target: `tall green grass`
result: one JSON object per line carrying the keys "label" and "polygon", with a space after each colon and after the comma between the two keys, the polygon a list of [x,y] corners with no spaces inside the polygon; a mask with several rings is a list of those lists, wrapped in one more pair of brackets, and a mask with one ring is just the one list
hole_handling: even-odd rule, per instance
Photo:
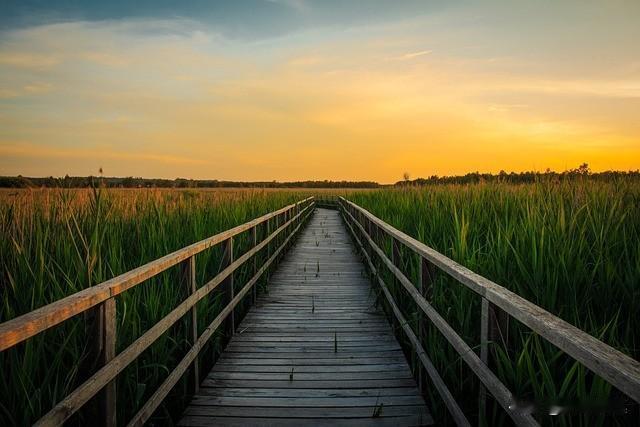
{"label": "tall green grass", "polygon": [[[289,204],[303,197],[300,193],[285,191],[174,191],[97,189],[93,191],[77,190],[24,191],[0,194],[0,323],[127,271],[187,245]],[[33,423],[79,384],[94,364],[89,358],[91,342],[85,317],[80,315],[0,354],[0,425],[27,425]],[[130,419],[189,349],[188,316],[185,316],[117,377],[119,424]],[[175,267],[117,297],[117,351],[121,351],[168,313],[186,297],[186,286],[180,286],[180,269]],[[170,424],[188,397],[186,378],[174,390],[154,418],[155,423]],[[198,285],[202,285],[220,270],[221,248],[213,248],[196,256]],[[213,295],[198,304],[200,333],[215,317],[221,308],[218,296]],[[216,335],[201,353],[202,374],[206,373],[220,347],[221,335]],[[249,246],[248,235],[236,240],[235,254],[242,254]],[[237,273],[236,287],[240,288],[248,275],[248,266]],[[90,421],[82,412],[71,421],[82,425]]]}
{"label": "tall green grass", "polygon": [[[517,185],[495,183],[472,185],[438,185],[352,194],[349,198],[392,225],[484,276],[507,288],[636,359],[640,357],[639,309],[640,305],[640,182],[625,180],[606,183],[585,180]],[[512,319],[510,323],[510,338],[507,348],[494,344],[498,359],[491,365],[499,377],[518,398],[543,404],[569,405],[605,403],[610,406],[621,402],[630,404],[629,400],[575,361]],[[480,328],[480,297],[440,272],[433,287],[432,304],[467,342],[478,352]],[[467,415],[473,422],[477,422],[479,382],[434,326],[427,331],[426,349]],[[536,415],[544,424],[568,425],[625,424],[631,421],[630,416],[612,415],[611,408],[608,415],[598,414],[551,417]],[[406,314],[413,315],[414,328],[416,307],[396,285],[394,292]],[[439,420],[447,420],[447,414],[436,392],[430,388],[431,405]],[[489,413],[488,426],[506,422],[504,412],[494,403]],[[417,282],[417,258],[404,251],[406,263],[404,270]],[[637,412],[637,404],[630,409]]]}

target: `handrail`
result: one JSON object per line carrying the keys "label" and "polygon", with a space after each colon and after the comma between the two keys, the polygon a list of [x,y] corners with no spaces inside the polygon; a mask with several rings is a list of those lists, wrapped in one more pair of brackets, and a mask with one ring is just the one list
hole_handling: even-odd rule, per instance
{"label": "handrail", "polygon": [[429,358],[420,341],[420,338],[416,336],[395,302],[392,296],[374,264],[372,258],[366,251],[360,239],[353,228],[350,222],[347,221],[346,224],[363,254],[371,271],[373,277],[375,277],[385,296],[398,322],[411,342],[415,352],[433,382],[436,389],[440,395],[457,425],[462,426],[470,426],[469,422]]}
{"label": "handrail", "polygon": [[230,238],[261,224],[314,198],[310,197],[303,200],[262,216],[253,220],[192,244],[99,284],[73,294],[8,321],[0,324],[0,352],[12,347],[21,342],[91,308],[107,300],[178,264],[186,259]]}
{"label": "handrail", "polygon": [[389,236],[395,241],[402,244],[464,285],[478,294],[483,298],[483,319],[482,344],[486,347],[488,325],[483,324],[490,321],[487,310],[490,304],[502,310],[516,319],[603,378],[637,402],[640,402],[640,363],[527,300],[466,268],[424,244],[398,230],[349,200],[340,196],[340,204],[346,221],[355,224],[373,252],[375,252],[411,296],[423,313],[429,317],[467,363],[477,371],[482,382],[492,393],[509,414],[514,416],[514,411],[508,411],[508,400],[510,393],[504,396],[504,390],[508,391],[501,382],[493,382],[495,377],[487,367],[486,350],[482,352],[480,359],[435,310],[414,286],[377,245],[370,235],[372,228]]}
{"label": "handrail", "polygon": [[[35,425],[44,426],[60,425],[103,389],[112,392],[105,397],[106,413],[104,424],[115,425],[115,377],[185,314],[190,311],[195,318],[196,304],[221,284],[226,286],[229,296],[226,306],[199,337],[195,327],[193,331],[193,345],[176,368],[132,420],[131,425],[141,425],[148,419],[191,364],[195,367],[197,389],[197,354],[222,322],[230,315],[233,323],[234,308],[288,245],[313,210],[314,198],[310,197],[193,244],[86,290],[82,291],[4,323],[0,325],[0,351],[10,348],[32,336],[62,322],[72,316],[96,307],[110,313],[104,324],[115,324],[114,297],[119,294],[179,263],[186,262],[192,279],[190,295],[168,314],[125,349],[117,355],[112,354],[104,360],[104,365],[88,379],[80,385],[39,420]],[[226,243],[227,261],[223,270],[207,283],[196,289],[195,282],[195,255],[219,243]],[[260,269],[254,262],[254,274],[238,294],[234,295],[233,286],[228,286],[229,280],[233,280],[233,272],[265,248],[285,230],[289,230],[279,247],[271,253]],[[253,247],[233,261],[233,237],[247,230],[252,230]],[[257,227],[267,225],[267,235],[261,242],[257,243]],[[111,331],[108,346],[115,353],[115,331]],[[276,229],[271,231],[271,219],[277,220]]]}

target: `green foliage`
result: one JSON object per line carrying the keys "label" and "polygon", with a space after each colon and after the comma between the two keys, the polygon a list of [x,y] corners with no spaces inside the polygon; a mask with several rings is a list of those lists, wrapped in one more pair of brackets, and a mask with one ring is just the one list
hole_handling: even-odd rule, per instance
{"label": "green foliage", "polygon": [[[0,197],[0,323],[104,281],[204,238],[225,230],[300,199],[302,195],[293,192],[167,191],[94,189],[90,190],[56,190],[24,192],[17,196]],[[94,362],[88,359],[91,341],[85,316],[79,315],[7,351],[0,353],[0,425],[30,425],[76,387],[87,375],[81,371]],[[189,316],[185,316],[117,377],[119,424],[128,421],[177,364],[189,347]],[[117,297],[117,352],[121,351],[177,306],[186,297],[187,287],[181,284],[179,267],[174,267]],[[218,272],[222,255],[221,248],[212,248],[196,257],[197,282],[200,287]],[[182,380],[156,415],[155,422],[166,423],[180,411],[187,396],[187,380]],[[200,333],[220,311],[219,296],[213,295],[198,303]],[[201,354],[202,372],[206,373],[219,349],[221,337],[217,334]],[[235,240],[236,257],[248,248],[248,235]],[[238,289],[247,281],[248,269],[241,269],[237,275],[236,285]],[[80,424],[88,422],[81,412],[71,423]]]}
{"label": "green foliage", "polygon": [[[640,298],[640,185],[634,179],[620,179],[609,182],[587,181],[551,181],[519,185],[500,183],[465,185],[442,185],[356,193],[349,198],[392,225],[484,276],[507,288],[636,359],[640,358],[640,334],[637,327]],[[508,348],[499,343],[491,343],[492,369],[518,398],[543,404],[577,404],[610,403],[627,399],[604,381],[516,321],[511,320]],[[479,351],[480,317],[480,297],[440,271],[436,275],[431,300],[436,309],[473,348]],[[437,329],[430,325],[426,334],[426,349],[469,418],[475,421],[478,413],[478,381]],[[607,417],[539,416],[543,424],[578,425],[625,423],[625,418],[614,418],[610,412]],[[384,271],[385,281],[416,330],[416,307]],[[419,260],[408,251],[402,251],[402,260],[410,260],[401,268],[417,283]],[[488,425],[495,425],[505,420],[504,411],[491,401]],[[446,419],[446,410],[431,387],[431,404],[438,420]],[[391,254],[390,242],[385,242],[386,254]]]}

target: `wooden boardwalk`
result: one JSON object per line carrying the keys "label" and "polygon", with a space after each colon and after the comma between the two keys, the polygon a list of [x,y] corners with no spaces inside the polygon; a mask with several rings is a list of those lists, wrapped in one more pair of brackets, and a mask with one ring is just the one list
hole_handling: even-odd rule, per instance
{"label": "wooden boardwalk", "polygon": [[[184,316],[190,315],[194,326],[198,318],[197,305],[215,290],[223,292],[223,309],[202,331],[191,327],[191,348],[129,421],[131,427],[142,426],[153,417],[179,381],[187,374],[199,379],[199,353],[241,301],[248,296],[267,269],[278,264],[278,260],[293,238],[299,238],[270,280],[270,293],[260,296],[180,420],[182,425],[431,425],[432,420],[384,315],[376,310],[365,267],[375,281],[420,363],[416,377],[429,379],[457,426],[471,425],[424,349],[424,325],[431,322],[480,381],[478,419],[485,419],[486,400],[490,394],[516,425],[539,426],[537,418],[513,404],[513,394],[489,367],[509,336],[509,318],[513,318],[640,404],[640,362],[619,351],[503,287],[479,275],[387,223],[351,201],[339,196],[335,210],[320,209],[311,196],[192,244],[105,281],[65,297],[0,324],[0,351],[25,352],[20,344],[78,315],[85,315],[84,328],[96,366],[83,373],[89,377],[42,415],[35,425],[61,426],[94,398],[93,421],[97,426],[116,427],[117,376]],[[120,352],[116,347],[118,327],[116,301],[122,294],[175,267],[180,269],[180,285],[188,288],[188,297]],[[465,342],[429,302],[436,274],[446,274],[481,298],[479,353]],[[216,246],[225,249],[218,274],[198,286],[196,256]],[[417,332],[412,329],[383,279],[386,270],[417,306]],[[231,288],[234,272],[249,262],[254,275],[234,294]],[[419,259],[419,271],[415,284],[403,270],[402,252]],[[245,237],[253,241],[253,246],[234,258],[234,240]],[[356,258],[356,246],[364,262]],[[393,244],[385,250],[383,242]]]}
{"label": "wooden boardwalk", "polygon": [[376,309],[374,296],[362,262],[358,258],[339,211],[317,208],[311,219],[270,280],[268,293],[261,296],[237,329],[235,335],[187,408],[179,424],[184,426],[243,425],[384,425],[403,426],[432,424],[432,420],[403,354],[383,313]]}

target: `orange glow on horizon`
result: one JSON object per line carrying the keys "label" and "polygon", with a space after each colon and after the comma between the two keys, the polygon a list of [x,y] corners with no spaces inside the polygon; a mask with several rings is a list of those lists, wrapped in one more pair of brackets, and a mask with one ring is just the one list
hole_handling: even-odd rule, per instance
{"label": "orange glow on horizon", "polygon": [[458,41],[441,30],[452,17],[445,14],[341,33],[297,34],[258,43],[230,40],[199,31],[186,31],[186,35],[161,36],[144,30],[152,22],[114,23],[63,23],[11,31],[0,45],[0,174],[33,176],[94,175],[101,166],[107,175],[254,181],[273,180],[373,180],[383,183],[399,181],[406,170],[413,177],[462,174],[473,171],[566,170],[587,161],[594,171],[640,168],[640,62],[631,52],[616,53],[609,69],[575,48],[578,66],[561,59],[561,51],[549,53],[543,64],[483,29],[465,29]]}

